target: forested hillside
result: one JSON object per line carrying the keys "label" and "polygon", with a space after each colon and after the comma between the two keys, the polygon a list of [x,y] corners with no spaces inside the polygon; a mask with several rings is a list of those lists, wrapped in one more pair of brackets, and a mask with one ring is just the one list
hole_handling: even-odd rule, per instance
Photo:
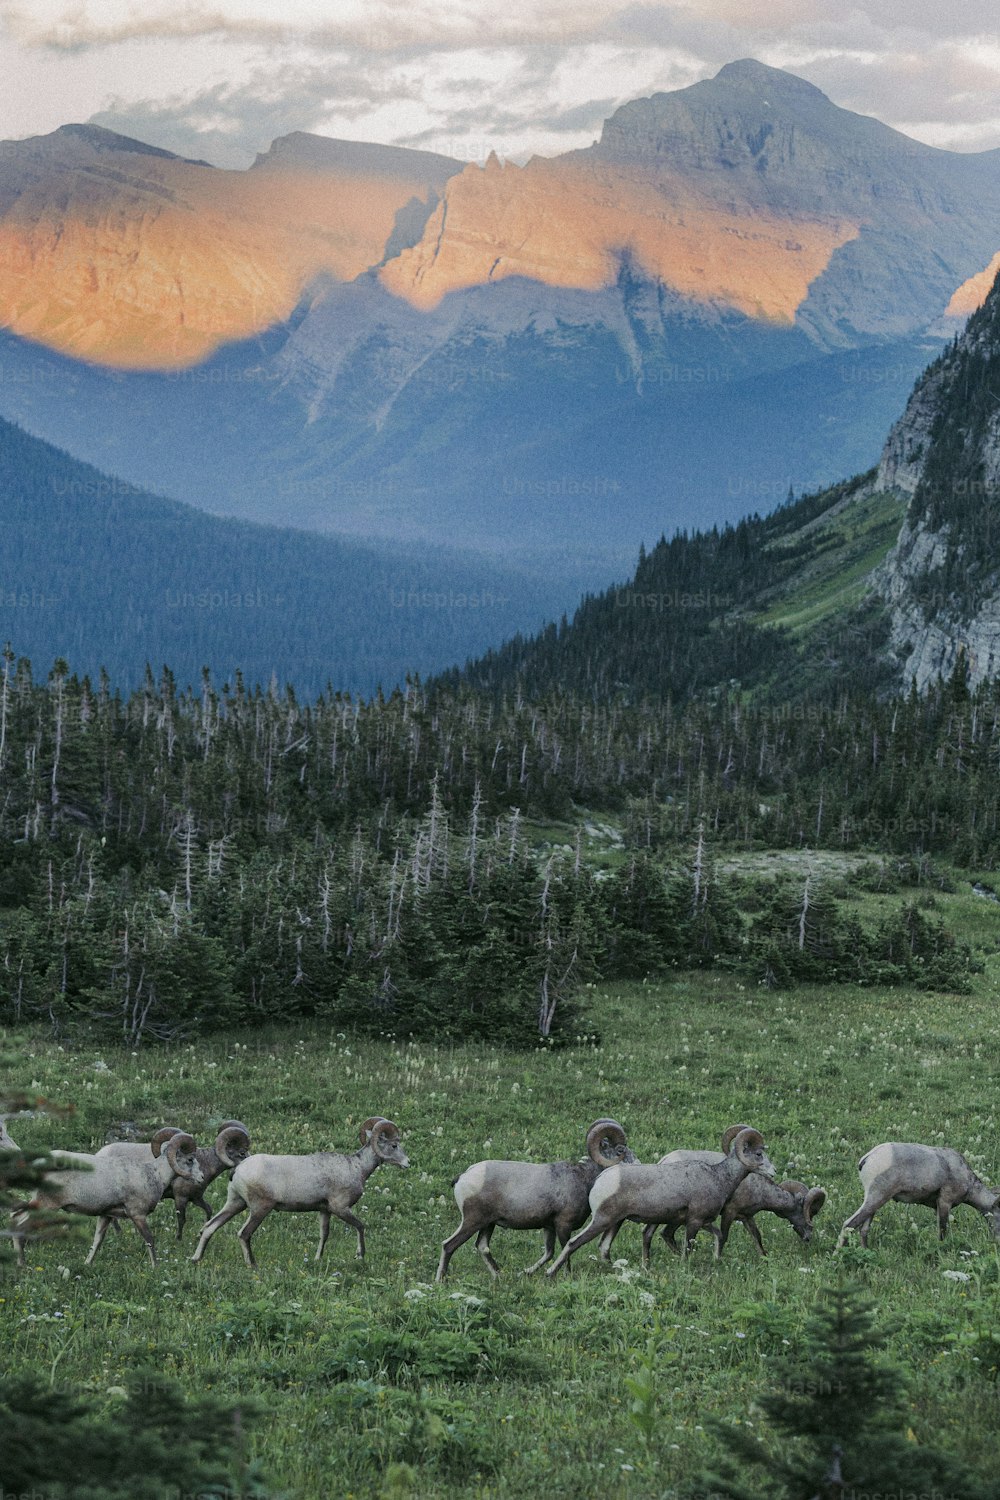
{"label": "forested hillside", "polygon": [[147,661],[158,671],[168,661],[182,683],[197,682],[206,664],[222,678],[240,667],[254,680],[292,682],[303,696],[333,687],[365,694],[399,683],[407,670],[434,670],[504,637],[526,620],[541,622],[553,606],[549,584],[448,549],[378,546],[215,517],[123,484],[0,420],[0,641],[14,638],[24,653],[43,663],[68,654],[81,672],[106,668],[126,691],[140,683]]}
{"label": "forested hillside", "polygon": [[[724,686],[785,698],[795,688],[813,701],[833,702],[848,684],[876,691],[889,685],[892,675],[877,654],[886,634],[879,605],[855,576],[873,567],[896,539],[903,516],[903,505],[872,494],[873,471],[826,490],[788,502],[766,517],[755,514],[734,525],[664,538],[640,558],[632,580],[585,599],[571,620],[549,625],[533,637],[520,636],[442,680],[492,693],[518,690],[533,698],[561,689],[597,702],[612,698],[678,700]],[[800,607],[809,606],[806,630],[799,626]]]}
{"label": "forested hillside", "polygon": [[[748,707],[737,694],[684,705],[599,706],[554,694],[534,702],[417,686],[363,703],[338,695],[302,705],[293,695],[216,689],[206,675],[199,693],[179,693],[169,673],[123,700],[106,681],[78,680],[61,661],[42,684],[8,651],[0,680],[0,995],[4,1015],[20,1020],[44,1014],[58,1030],[94,1020],[129,1042],[238,1018],[245,1023],[314,1012],[365,1030],[508,1038],[573,1035],[581,987],[599,975],[655,973],[676,964],[730,964],[769,984],[809,976],[962,986],[972,958],[915,906],[868,932],[838,906],[836,892],[740,883],[714,873],[721,850],[785,846],[897,852],[922,869],[931,854],[983,868],[1000,862],[1000,687],[970,695],[960,674],[927,696],[881,701],[859,693],[829,705],[798,701]],[[593,869],[582,842],[540,852],[527,829],[532,817],[579,814],[579,808],[603,809],[621,826],[621,859],[610,869]]]}

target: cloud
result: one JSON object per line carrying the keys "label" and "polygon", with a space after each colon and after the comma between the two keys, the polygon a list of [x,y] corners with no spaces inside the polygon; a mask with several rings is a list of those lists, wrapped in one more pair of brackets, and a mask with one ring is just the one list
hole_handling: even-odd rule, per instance
{"label": "cloud", "polygon": [[276,136],[298,129],[398,144],[423,145],[474,160],[490,149],[516,159],[589,145],[609,113],[628,100],[709,78],[727,61],[750,55],[808,78],[846,108],[873,115],[925,141],[970,150],[1000,145],[1000,52],[993,40],[995,0],[965,0],[961,8],[923,0],[888,9],[879,0],[681,0],[510,0],[501,8],[492,0],[169,0],[167,0],[0,0],[0,25],[13,40],[16,104],[0,103],[0,135],[40,128],[53,128],[53,77],[64,76],[75,115],[226,165],[245,165]]}
{"label": "cloud", "polygon": [[276,137],[299,131],[335,133],[324,129],[332,113],[346,121],[359,121],[387,104],[398,108],[407,100],[419,100],[418,85],[345,60],[338,62],[257,65],[239,85],[220,81],[207,88],[164,98],[128,100],[119,96],[91,116],[89,121],[161,146],[185,156],[204,157],[216,165],[235,168],[246,167],[258,152],[265,151]]}
{"label": "cloud", "polygon": [[28,5],[6,0],[0,6],[0,17],[15,38],[25,45],[69,51],[110,46],[132,41],[191,39],[221,36],[264,43],[298,40],[319,48],[362,47],[377,51],[427,47],[437,49],[484,44],[504,45],[565,42],[591,35],[609,8],[596,0],[550,0],[535,6],[514,3],[500,9],[490,0],[420,0],[404,5],[395,0],[338,0],[335,16],[327,0],[217,0],[207,3],[197,0],[143,0],[142,7],[127,0],[35,0]]}

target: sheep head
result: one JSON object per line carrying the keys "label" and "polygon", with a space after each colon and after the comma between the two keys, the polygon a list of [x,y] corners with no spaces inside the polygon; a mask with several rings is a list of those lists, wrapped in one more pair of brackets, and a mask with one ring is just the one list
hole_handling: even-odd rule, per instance
{"label": "sheep head", "polygon": [[636,1158],[627,1145],[627,1139],[623,1127],[616,1121],[610,1118],[603,1118],[594,1122],[587,1133],[586,1142],[588,1153],[593,1161],[602,1169],[628,1162],[635,1162]]}
{"label": "sheep head", "polygon": [[[984,1210],[984,1216],[996,1241],[1000,1245],[1000,1193],[993,1193],[994,1202],[992,1207]],[[992,1192],[988,1188],[986,1192]]]}
{"label": "sheep head", "polygon": [[214,1144],[214,1148],[219,1158],[226,1167],[235,1168],[251,1154],[251,1143],[249,1134],[245,1127],[236,1122],[230,1122],[220,1128]]}
{"label": "sheep head", "polygon": [[735,1155],[748,1170],[758,1172],[773,1180],[776,1176],[776,1170],[768,1157],[764,1148],[764,1137],[752,1127],[744,1127],[734,1136],[728,1155]]}
{"label": "sheep head", "polygon": [[793,1204],[790,1212],[782,1214],[788,1221],[804,1243],[810,1243],[813,1234],[812,1221],[813,1214],[821,1209],[826,1199],[826,1193],[822,1188],[808,1189],[805,1184],[797,1180],[785,1180],[778,1184],[779,1188],[793,1198]]}
{"label": "sheep head", "polygon": [[163,1144],[162,1151],[175,1175],[188,1179],[197,1184],[204,1181],[203,1169],[197,1159],[197,1147],[194,1138],[185,1132],[176,1132]]}
{"label": "sheep head", "polygon": [[376,1119],[371,1131],[370,1145],[381,1162],[407,1168],[410,1164],[401,1144],[401,1133],[396,1123],[382,1117]]}

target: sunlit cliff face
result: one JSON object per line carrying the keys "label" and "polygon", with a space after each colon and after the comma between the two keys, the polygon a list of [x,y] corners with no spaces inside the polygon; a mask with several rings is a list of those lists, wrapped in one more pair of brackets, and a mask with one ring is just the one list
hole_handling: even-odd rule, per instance
{"label": "sunlit cliff face", "polygon": [[347,281],[381,260],[399,211],[415,197],[427,201],[429,188],[421,180],[292,170],[232,172],[139,152],[99,150],[78,139],[60,153],[9,154],[0,163],[0,325],[62,353],[120,368],[170,369],[197,363],[226,342],[247,338],[289,317],[308,283],[321,273]]}
{"label": "sunlit cliff face", "polygon": [[447,185],[445,199],[428,221],[421,243],[387,263],[379,275],[386,288],[420,308],[433,308],[447,293],[512,276],[526,277],[553,286],[595,291],[616,283],[625,256],[635,270],[696,302],[778,322],[791,322],[813,279],[823,272],[834,250],[858,234],[858,223],[839,218],[800,217],[722,206],[675,178],[664,182],[640,171],[563,161],[534,160],[522,169],[500,165],[494,157],[484,170],[471,166]]}
{"label": "sunlit cliff face", "polygon": [[[414,198],[427,204],[430,190],[418,180],[317,172],[233,172],[124,151],[97,151],[75,141],[68,160],[30,161],[4,173],[5,201],[0,198],[0,323],[13,332],[75,357],[122,368],[170,369],[197,363],[228,342],[244,339],[288,318],[311,280],[322,273],[346,281],[381,263],[399,211]],[[697,302],[788,323],[836,248],[858,233],[854,221],[723,208],[691,189],[677,191],[639,174],[537,160],[524,169],[470,166],[450,183],[416,247],[391,258],[380,273],[384,288],[421,309],[435,307],[447,293],[516,275],[549,285],[593,291],[614,284],[625,255],[642,274]]]}
{"label": "sunlit cliff face", "polygon": [[964,319],[981,306],[990,290],[1000,268],[1000,252],[998,252],[984,269],[964,282],[955,292],[945,312],[945,318]]}

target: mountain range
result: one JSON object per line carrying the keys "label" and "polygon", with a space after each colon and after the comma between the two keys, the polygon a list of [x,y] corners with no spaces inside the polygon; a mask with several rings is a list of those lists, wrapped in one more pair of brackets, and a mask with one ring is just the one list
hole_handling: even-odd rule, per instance
{"label": "mountain range", "polygon": [[624,572],[639,543],[680,528],[732,520],[871,466],[916,377],[985,294],[1000,244],[1000,152],[940,152],[836,105],[799,77],[745,60],[703,83],[622,106],[590,148],[551,159],[463,164],[443,156],[298,134],[277,140],[245,173],[220,170],[86,124],[3,147],[0,168],[0,414],[129,484],[178,498],[210,512],[402,544],[458,544],[544,570],[562,606],[582,582],[593,588]]}

